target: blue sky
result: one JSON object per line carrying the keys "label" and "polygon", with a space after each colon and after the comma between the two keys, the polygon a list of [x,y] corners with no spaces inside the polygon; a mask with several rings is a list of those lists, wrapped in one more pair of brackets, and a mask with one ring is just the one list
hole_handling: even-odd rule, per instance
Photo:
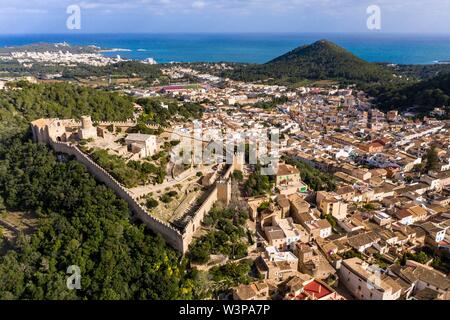
{"label": "blue sky", "polygon": [[[355,33],[368,32],[366,25],[367,16],[366,10],[369,5],[378,5],[381,9],[381,33],[450,33],[450,0],[275,0],[95,0],[0,0],[0,34],[35,33],[93,33],[142,32],[147,33],[206,32],[211,33],[234,32],[334,32]],[[66,23],[68,16],[66,10],[69,5],[78,5],[81,9],[81,30],[67,30]]]}

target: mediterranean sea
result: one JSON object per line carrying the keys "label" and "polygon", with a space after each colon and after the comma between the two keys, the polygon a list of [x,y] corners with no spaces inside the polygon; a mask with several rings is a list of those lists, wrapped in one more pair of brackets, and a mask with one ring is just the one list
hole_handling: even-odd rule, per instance
{"label": "mediterranean sea", "polygon": [[21,35],[0,35],[0,46],[14,46],[41,42],[50,43],[56,43],[65,42],[76,45],[94,45],[115,50],[102,53],[108,56],[115,56],[119,55],[123,58],[140,60],[153,57],[158,63],[177,62],[231,62],[264,63],[301,45],[309,44],[321,39],[328,39],[349,50],[356,55],[370,62],[386,62],[398,64],[431,64],[440,61],[450,61],[450,35],[431,35],[369,34],[296,34],[292,33],[280,34],[272,34],[43,34]]}

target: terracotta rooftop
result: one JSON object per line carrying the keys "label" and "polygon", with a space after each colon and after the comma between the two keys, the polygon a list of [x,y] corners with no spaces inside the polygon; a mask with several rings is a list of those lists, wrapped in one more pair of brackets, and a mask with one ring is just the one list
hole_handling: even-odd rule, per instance
{"label": "terracotta rooftop", "polygon": [[299,174],[300,172],[296,167],[289,165],[285,164],[281,164],[278,166],[278,170],[277,175],[280,176],[288,175]]}

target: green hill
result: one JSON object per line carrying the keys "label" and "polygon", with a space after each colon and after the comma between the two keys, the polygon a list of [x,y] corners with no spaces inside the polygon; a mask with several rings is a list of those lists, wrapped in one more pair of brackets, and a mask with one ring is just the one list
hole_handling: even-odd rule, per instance
{"label": "green hill", "polygon": [[326,40],[321,40],[309,45],[302,46],[281,56],[261,65],[253,65],[235,69],[231,77],[246,81],[254,81],[272,78],[288,83],[294,83],[305,79],[312,80],[342,80],[366,82],[373,82],[390,79],[393,75],[388,69],[380,65],[364,61],[345,49],[333,43]]}
{"label": "green hill", "polygon": [[405,84],[401,86],[397,85],[394,83],[375,86],[366,91],[376,98],[376,102],[381,108],[386,110],[393,109],[401,109],[399,110],[413,109],[416,111],[427,113],[437,107],[447,106],[447,114],[450,114],[449,106],[450,104],[450,73],[442,73],[430,79],[417,82],[413,84]]}

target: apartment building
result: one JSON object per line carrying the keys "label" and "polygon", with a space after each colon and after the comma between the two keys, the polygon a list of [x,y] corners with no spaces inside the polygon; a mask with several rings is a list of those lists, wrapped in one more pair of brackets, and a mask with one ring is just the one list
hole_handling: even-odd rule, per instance
{"label": "apartment building", "polygon": [[322,191],[317,193],[316,198],[316,202],[318,207],[323,214],[327,215],[331,215],[338,220],[344,220],[347,215],[347,203],[341,200],[342,198],[336,194],[331,193]]}

